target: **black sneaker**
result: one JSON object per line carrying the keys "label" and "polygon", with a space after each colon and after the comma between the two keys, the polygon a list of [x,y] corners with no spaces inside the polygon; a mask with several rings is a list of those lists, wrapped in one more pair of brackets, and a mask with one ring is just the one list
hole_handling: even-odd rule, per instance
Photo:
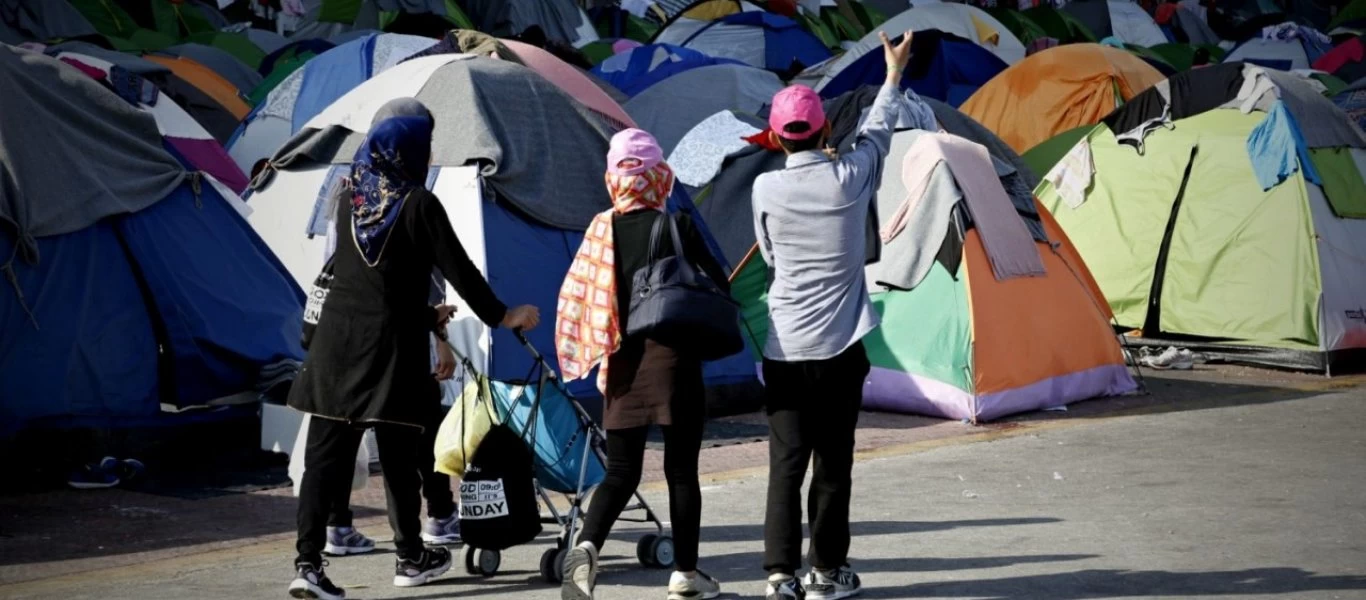
{"label": "black sneaker", "polygon": [[345,600],[345,591],[332,583],[325,574],[323,568],[328,564],[324,561],[323,566],[318,566],[308,563],[300,563],[296,565],[297,569],[296,577],[289,586],[289,596],[298,599],[325,600]]}
{"label": "black sneaker", "polygon": [[423,585],[445,573],[450,569],[453,560],[450,552],[443,548],[426,549],[417,559],[399,559],[396,563],[394,585],[398,587],[415,587]]}

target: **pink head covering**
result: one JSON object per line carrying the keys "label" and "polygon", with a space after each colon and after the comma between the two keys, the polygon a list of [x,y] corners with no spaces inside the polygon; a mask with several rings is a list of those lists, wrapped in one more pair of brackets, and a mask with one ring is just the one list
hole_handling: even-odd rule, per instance
{"label": "pink head covering", "polygon": [[[620,176],[636,175],[650,170],[663,161],[663,153],[655,137],[642,129],[630,128],[619,132],[612,137],[607,158],[607,169],[609,174]],[[632,162],[622,165],[629,159],[636,159]]]}
{"label": "pink head covering", "polygon": [[[813,89],[804,85],[792,85],[778,92],[773,98],[769,119],[769,126],[779,136],[785,139],[797,141],[809,138],[821,131],[827,121],[825,115],[820,97]],[[806,131],[798,133],[785,131],[786,126],[799,122],[805,122],[810,126]]]}

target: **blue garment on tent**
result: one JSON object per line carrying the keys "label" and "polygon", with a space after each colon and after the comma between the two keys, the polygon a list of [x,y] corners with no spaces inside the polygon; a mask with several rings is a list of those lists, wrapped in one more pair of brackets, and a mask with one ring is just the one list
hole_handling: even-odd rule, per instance
{"label": "blue garment on tent", "polygon": [[685,71],[700,67],[722,64],[745,64],[737,60],[715,57],[693,50],[674,45],[661,43],[642,46],[610,57],[591,70],[593,74],[606,81],[625,94],[633,97],[658,82]]}
{"label": "blue garment on tent", "polygon": [[1282,101],[1278,100],[1262,122],[1251,131],[1247,139],[1247,150],[1252,162],[1254,172],[1263,190],[1271,189],[1301,169],[1305,179],[1314,184],[1322,183],[1315,169],[1301,132],[1293,117]]}
{"label": "blue garment on tent", "polygon": [[[303,358],[299,340],[304,294],[255,232],[212,186],[186,181],[165,199],[137,213],[109,218],[70,234],[38,238],[44,261],[35,266],[17,260],[13,269],[25,303],[9,288],[0,294],[0,373],[0,438],[36,422],[59,427],[74,423],[111,425],[158,418],[162,401],[182,408],[253,389],[262,366],[287,358]],[[0,241],[13,243],[8,233],[0,232]]]}
{"label": "blue garment on tent", "polygon": [[[1004,61],[989,50],[966,39],[944,35],[933,37],[937,32],[926,32],[915,37],[912,64],[903,75],[902,86],[911,88],[916,94],[945,102],[957,108],[982,86],[1008,67]],[[880,85],[886,75],[885,59],[880,48],[870,51],[842,70],[820,89],[821,97],[829,99],[866,85]],[[927,41],[919,43],[922,38]]]}

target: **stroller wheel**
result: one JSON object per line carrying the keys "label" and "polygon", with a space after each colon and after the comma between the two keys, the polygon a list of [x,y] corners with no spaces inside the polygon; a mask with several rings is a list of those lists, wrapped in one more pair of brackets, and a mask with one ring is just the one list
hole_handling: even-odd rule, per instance
{"label": "stroller wheel", "polygon": [[477,556],[477,564],[481,575],[485,577],[492,577],[497,573],[501,565],[501,553],[496,550],[479,550]]}
{"label": "stroller wheel", "polygon": [[549,548],[543,553],[540,563],[540,571],[543,578],[546,582],[553,584],[558,584],[562,582],[563,578],[563,567],[565,558],[567,553],[566,550],[557,548]]}
{"label": "stroller wheel", "polygon": [[462,557],[466,573],[472,576],[478,576],[483,574],[476,560],[476,554],[479,550],[467,544],[462,551]]}
{"label": "stroller wheel", "polygon": [[671,568],[674,564],[674,546],[673,539],[669,536],[663,536],[655,534],[648,534],[640,539],[637,546],[637,558],[642,566],[661,569]]}

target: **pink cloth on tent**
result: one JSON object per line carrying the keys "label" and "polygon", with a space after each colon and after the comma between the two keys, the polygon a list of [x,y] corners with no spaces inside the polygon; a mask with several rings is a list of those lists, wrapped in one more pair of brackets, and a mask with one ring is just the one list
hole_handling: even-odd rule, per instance
{"label": "pink cloth on tent", "polygon": [[576,100],[598,113],[618,123],[623,129],[637,127],[634,121],[621,107],[584,73],[573,66],[562,61],[549,52],[535,46],[513,40],[499,39],[505,45],[519,57],[526,65],[551,82]]}
{"label": "pink cloth on tent", "polygon": [[194,139],[166,136],[164,140],[176,150],[195,169],[213,176],[234,192],[240,195],[247,189],[249,182],[247,177],[218,142],[212,139]]}
{"label": "pink cloth on tent", "polygon": [[629,39],[619,39],[612,44],[612,49],[614,54],[619,54],[643,46],[641,42]]}
{"label": "pink cloth on tent", "polygon": [[902,172],[907,197],[881,232],[884,242],[892,239],[904,229],[916,204],[921,201],[936,166],[942,161],[953,176],[959,188],[997,280],[1026,276],[1042,276],[1046,272],[1034,240],[996,174],[992,160],[985,147],[960,137],[945,133],[925,133],[918,138],[905,155]]}
{"label": "pink cloth on tent", "polygon": [[1325,54],[1312,64],[1313,69],[1330,73],[1334,73],[1349,62],[1359,62],[1366,58],[1366,47],[1359,38],[1353,38]]}

